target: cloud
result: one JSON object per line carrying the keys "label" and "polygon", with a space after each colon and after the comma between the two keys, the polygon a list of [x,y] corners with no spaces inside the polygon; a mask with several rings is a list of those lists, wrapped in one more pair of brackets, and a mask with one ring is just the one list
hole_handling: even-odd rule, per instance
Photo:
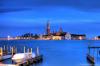
{"label": "cloud", "polygon": [[70,7],[74,8],[85,11],[93,11],[91,10],[96,11],[99,9],[100,9],[100,0],[41,0],[39,1],[38,1],[36,5],[39,6],[52,6],[65,7],[65,8]]}
{"label": "cloud", "polygon": [[7,12],[5,13],[10,12],[22,11],[31,10],[28,8],[8,8],[6,9],[0,9],[0,13],[4,13]]}
{"label": "cloud", "polygon": [[10,11],[8,12],[13,11],[19,11],[20,9],[19,10],[15,8],[28,8],[26,7],[31,8],[35,9],[33,8],[35,7],[46,7],[51,6],[51,7],[55,6],[60,7],[66,7],[64,8],[70,7],[85,11],[100,11],[100,0],[5,0],[1,1],[2,6],[1,4],[0,6],[2,8],[14,8],[16,9],[5,10],[1,10],[0,12],[6,12]]}

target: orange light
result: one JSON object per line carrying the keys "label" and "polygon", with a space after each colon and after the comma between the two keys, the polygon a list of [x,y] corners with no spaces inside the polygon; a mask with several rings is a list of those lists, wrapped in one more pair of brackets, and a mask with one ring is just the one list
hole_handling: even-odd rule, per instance
{"label": "orange light", "polygon": [[83,37],[79,36],[79,40],[82,40],[82,38]]}

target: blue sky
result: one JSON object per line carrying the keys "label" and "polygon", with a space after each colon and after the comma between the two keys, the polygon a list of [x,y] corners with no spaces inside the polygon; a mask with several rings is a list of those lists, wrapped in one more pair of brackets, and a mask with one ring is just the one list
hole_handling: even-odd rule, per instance
{"label": "blue sky", "polygon": [[41,33],[44,34],[45,32],[46,24],[49,19],[50,21],[51,27],[51,31],[58,31],[60,26],[62,26],[63,30],[67,32],[73,33],[77,33],[84,34],[84,33],[88,35],[88,37],[93,37],[99,35],[100,35],[100,30],[99,32],[100,26],[100,1],[98,0],[0,0],[0,37],[4,37],[8,35],[14,36],[23,34],[24,33],[29,32],[41,34]]}

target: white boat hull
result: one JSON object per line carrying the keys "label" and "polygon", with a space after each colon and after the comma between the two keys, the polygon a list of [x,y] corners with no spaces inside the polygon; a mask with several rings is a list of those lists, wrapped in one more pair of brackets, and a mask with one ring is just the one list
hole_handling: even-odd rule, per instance
{"label": "white boat hull", "polygon": [[31,53],[17,53],[19,54],[15,54],[12,58],[12,60],[16,62],[17,63],[21,63],[27,61],[27,60],[35,57],[35,54],[34,53],[30,54]]}

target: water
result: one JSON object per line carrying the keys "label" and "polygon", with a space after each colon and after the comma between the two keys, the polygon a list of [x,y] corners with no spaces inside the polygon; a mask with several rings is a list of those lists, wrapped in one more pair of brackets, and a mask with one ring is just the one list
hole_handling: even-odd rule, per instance
{"label": "water", "polygon": [[[36,47],[39,47],[41,55],[42,53],[43,55],[43,62],[39,64],[35,65],[38,66],[90,66],[88,62],[87,61],[86,57],[87,51],[88,43],[91,43],[91,45],[99,45],[100,41],[94,41],[84,40],[80,41],[72,40],[69,41],[65,40],[57,41],[57,40],[55,41],[51,40],[47,41],[43,40],[45,41],[39,40],[16,40],[14,41],[0,41],[0,46],[6,45],[9,46],[16,46],[18,48],[18,52],[23,51],[23,47],[26,46],[28,48],[33,48],[33,52],[37,51],[36,50]],[[4,61],[3,63],[5,63],[10,64],[11,62],[10,58],[9,60]]]}

